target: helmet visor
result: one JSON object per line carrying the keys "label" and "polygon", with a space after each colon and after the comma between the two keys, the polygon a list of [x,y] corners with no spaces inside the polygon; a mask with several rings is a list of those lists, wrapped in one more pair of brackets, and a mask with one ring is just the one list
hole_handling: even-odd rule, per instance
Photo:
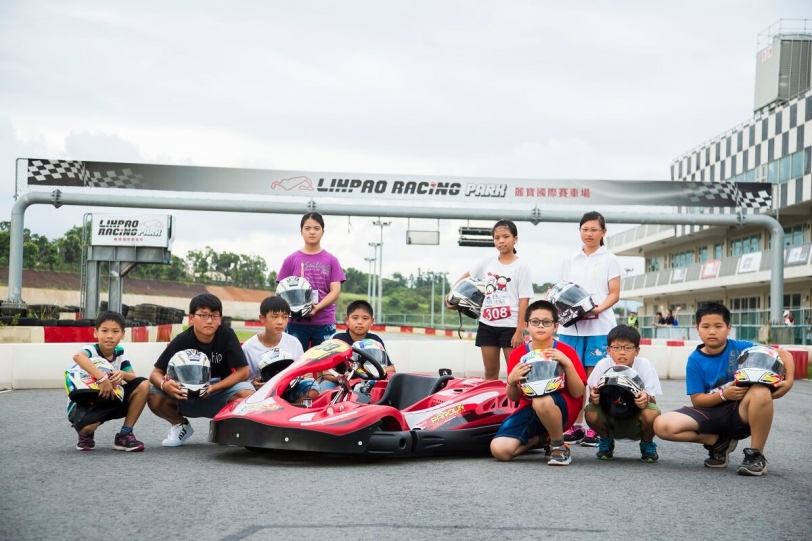
{"label": "helmet visor", "polygon": [[765,348],[754,349],[746,351],[746,355],[739,356],[739,369],[749,369],[751,368],[761,369],[779,374],[783,373],[783,364],[777,354]]}
{"label": "helmet visor", "polygon": [[563,373],[563,369],[559,363],[555,361],[545,360],[536,360],[529,362],[531,368],[530,372],[526,375],[526,380],[529,382],[543,381],[555,378],[559,376]]}
{"label": "helmet visor", "polygon": [[285,300],[291,307],[291,309],[295,311],[310,302],[312,291],[309,289],[289,289],[279,293],[279,296]]}
{"label": "helmet visor", "polygon": [[576,284],[570,284],[563,287],[560,292],[554,292],[554,302],[557,304],[562,304],[569,307],[577,306],[590,297],[590,295],[582,288]]}
{"label": "helmet visor", "polygon": [[174,380],[183,385],[204,385],[210,382],[210,367],[202,364],[195,363],[191,364],[175,365],[170,365],[168,372]]}

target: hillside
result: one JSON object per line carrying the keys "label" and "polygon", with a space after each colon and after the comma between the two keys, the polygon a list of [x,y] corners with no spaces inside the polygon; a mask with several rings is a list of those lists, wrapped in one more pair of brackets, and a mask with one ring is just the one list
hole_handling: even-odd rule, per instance
{"label": "hillside", "polygon": [[[145,280],[124,278],[124,294],[188,298],[207,292],[217,296],[224,301],[260,302],[269,295],[269,291],[212,285],[196,284],[189,284],[151,280]],[[26,288],[78,291],[80,287],[80,275],[76,273],[34,270],[24,269],[22,286]],[[8,285],[8,268],[0,268],[0,285]],[[106,291],[107,285],[106,280],[102,280],[102,291]]]}

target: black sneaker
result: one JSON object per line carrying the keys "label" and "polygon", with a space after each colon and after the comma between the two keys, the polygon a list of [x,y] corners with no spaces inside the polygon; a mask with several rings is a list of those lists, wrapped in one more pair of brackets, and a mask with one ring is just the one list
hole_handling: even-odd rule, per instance
{"label": "black sneaker", "polygon": [[86,436],[79,433],[78,436],[78,442],[75,449],[82,451],[90,451],[94,449],[95,445],[94,436],[93,434]]}
{"label": "black sneaker", "polygon": [[736,448],[738,441],[729,437],[720,435],[716,443],[712,445],[703,445],[709,452],[709,458],[705,459],[704,464],[706,467],[713,468],[725,468],[729,463],[729,456]]}
{"label": "black sneaker", "polygon": [[590,447],[595,447],[598,445],[599,437],[595,431],[591,429],[588,429],[580,443],[581,446]]}
{"label": "black sneaker", "polygon": [[654,441],[649,442],[645,442],[641,441],[639,444],[641,455],[641,461],[649,463],[654,463],[658,461],[659,457],[657,451],[657,445]]}
{"label": "black sneaker", "polygon": [[749,448],[744,448],[744,459],[736,472],[740,475],[755,476],[761,476],[767,473],[767,460],[757,449]]}
{"label": "black sneaker", "polygon": [[599,438],[597,446],[598,450],[596,454],[597,458],[601,460],[609,460],[613,458],[613,454],[615,446],[614,438],[610,438]]}
{"label": "black sneaker", "polygon": [[117,433],[114,438],[114,449],[129,452],[134,451],[136,452],[143,451],[145,447],[143,443],[136,439],[131,430],[128,434]]}

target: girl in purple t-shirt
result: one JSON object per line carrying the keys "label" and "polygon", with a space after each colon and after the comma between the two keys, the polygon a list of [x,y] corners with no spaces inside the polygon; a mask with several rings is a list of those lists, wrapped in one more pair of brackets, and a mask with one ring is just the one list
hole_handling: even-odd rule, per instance
{"label": "girl in purple t-shirt", "polygon": [[304,276],[310,283],[313,289],[312,310],[308,317],[291,319],[286,331],[299,340],[304,350],[319,344],[336,332],[335,303],[340,294],[341,285],[346,279],[341,265],[334,256],[321,248],[321,239],[324,233],[324,219],[318,212],[305,213],[301,220],[300,231],[305,243],[303,248],[288,256],[283,263],[277,277],[277,282],[291,276]]}

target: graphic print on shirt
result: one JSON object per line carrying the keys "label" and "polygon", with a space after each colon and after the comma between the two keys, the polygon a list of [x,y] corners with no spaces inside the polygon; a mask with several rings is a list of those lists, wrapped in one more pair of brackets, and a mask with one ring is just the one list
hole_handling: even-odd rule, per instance
{"label": "graphic print on shirt", "polygon": [[481,313],[482,320],[493,322],[511,318],[512,315],[510,303],[510,296],[507,290],[507,285],[511,278],[488,272],[485,281],[485,296]]}

